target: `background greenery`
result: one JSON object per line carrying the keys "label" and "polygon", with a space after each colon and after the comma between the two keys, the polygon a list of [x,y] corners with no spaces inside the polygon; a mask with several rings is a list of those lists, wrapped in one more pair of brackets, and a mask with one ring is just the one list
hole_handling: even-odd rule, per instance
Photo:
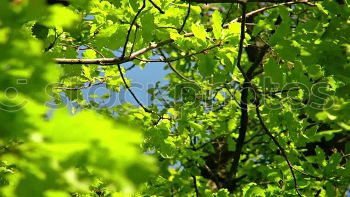
{"label": "background greenery", "polygon": [[[95,196],[303,196],[344,196],[350,182],[349,141],[350,119],[350,85],[349,2],[328,0],[312,2],[303,1],[291,2],[283,1],[239,2],[215,4],[203,4],[212,1],[148,0],[93,0],[55,1],[33,0],[0,0],[0,196],[38,197]],[[124,73],[136,67],[154,66],[149,62],[163,62],[163,68],[172,72],[165,77],[166,83],[156,83],[148,91],[150,100],[138,99],[136,94],[132,95],[138,106],[117,102],[115,95],[122,96],[133,94],[132,82],[124,77]],[[97,94],[91,90],[95,85],[107,88],[106,94]]]}

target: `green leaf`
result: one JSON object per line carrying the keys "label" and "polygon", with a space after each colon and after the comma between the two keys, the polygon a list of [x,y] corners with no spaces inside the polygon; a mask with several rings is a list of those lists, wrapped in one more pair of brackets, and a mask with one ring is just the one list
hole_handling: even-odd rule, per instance
{"label": "green leaf", "polygon": [[254,197],[252,196],[257,197],[264,197],[266,196],[264,190],[258,186],[254,183],[250,183],[246,185],[243,190],[243,195],[245,196]]}
{"label": "green leaf", "polygon": [[222,18],[221,13],[217,10],[215,10],[212,15],[213,27],[213,29],[214,37],[219,40],[221,39],[222,31]]}
{"label": "green leaf", "polygon": [[95,51],[91,49],[88,49],[83,52],[83,56],[87,58],[96,58],[97,56],[96,57],[96,52]]}
{"label": "green leaf", "polygon": [[236,120],[234,119],[230,119],[228,122],[228,129],[229,131],[233,131],[237,126]]}
{"label": "green leaf", "polygon": [[143,15],[141,19],[142,29],[142,36],[144,40],[146,43],[151,41],[154,36],[153,35],[149,30],[151,29],[155,29],[154,19],[154,15],[149,13],[147,13]]}
{"label": "green leaf", "polygon": [[276,83],[281,85],[283,82],[283,76],[282,71],[279,64],[272,58],[271,58],[265,63],[264,68],[264,69],[266,76],[270,77],[272,84],[276,84]]}
{"label": "green leaf", "polygon": [[64,71],[67,76],[79,76],[81,73],[82,69],[82,65],[78,65],[74,66],[64,65],[63,67]]}
{"label": "green leaf", "polygon": [[229,31],[231,34],[240,35],[241,29],[241,23],[235,22],[230,24],[229,25]]}
{"label": "green leaf", "polygon": [[201,54],[199,55],[198,56],[199,60],[198,65],[199,72],[200,72],[202,76],[210,76],[214,71],[214,67],[216,66],[216,62],[213,60],[212,56]]}
{"label": "green leaf", "polygon": [[294,61],[297,56],[299,52],[298,48],[294,46],[292,42],[287,40],[282,40],[278,42],[276,46],[276,51],[281,58],[288,61]]}
{"label": "green leaf", "polygon": [[32,32],[35,37],[39,39],[43,39],[47,38],[48,32],[49,32],[49,28],[44,25],[43,25],[39,23],[35,23],[33,27],[32,28]]}
{"label": "green leaf", "polygon": [[[263,46],[269,46],[261,61],[252,74],[251,84],[259,93],[249,92],[247,100],[249,115],[247,123],[240,125],[241,115],[240,103],[243,77],[235,67],[242,23],[232,22],[226,27],[222,28],[223,13],[227,13],[232,5],[207,6],[191,3],[188,17],[188,2],[169,0],[145,0],[147,6],[140,12],[144,0],[94,0],[88,1],[0,0],[0,123],[0,196],[35,196],[74,196],[81,197],[104,196],[193,196],[198,188],[199,195],[212,197],[253,196],[296,196],[292,174],[276,146],[267,135],[261,135],[262,129],[255,112],[255,98],[259,96],[262,119],[268,129],[285,150],[292,165],[301,170],[321,178],[316,180],[297,173],[296,181],[303,196],[313,196],[321,189],[319,196],[343,196],[348,189],[350,162],[346,162],[350,149],[348,134],[350,126],[350,81],[349,8],[347,0],[324,0],[312,8],[308,5],[282,6],[266,10],[261,14],[254,15],[254,21],[247,21],[244,48],[248,44],[262,52]],[[137,99],[152,112],[146,112],[135,100],[125,86],[117,65],[104,64],[96,59],[96,64],[57,64],[57,58],[75,59],[113,58],[117,61],[128,35],[127,52],[122,70],[126,81]],[[170,62],[177,72],[194,82],[187,82],[176,74],[166,62],[159,63],[159,49],[171,59],[182,58]],[[245,72],[254,67],[251,56],[244,51],[240,62]],[[247,126],[245,142],[239,142],[239,127]],[[232,173],[234,151],[240,156],[235,174]],[[256,9],[261,6],[259,2],[251,2],[248,11]],[[223,44],[217,48],[197,53],[218,42]],[[234,12],[227,19],[234,20],[241,14]],[[142,88],[148,78],[152,80],[152,85]],[[237,143],[244,143],[242,151],[236,150]],[[239,179],[238,184],[232,184],[232,177]],[[128,57],[132,49],[138,56]],[[182,33],[178,31],[187,18]],[[233,4],[232,10],[237,10],[238,5]],[[291,87],[301,89],[288,91]],[[162,15],[159,8],[166,12]]]}
{"label": "green leaf", "polygon": [[325,154],[323,150],[322,150],[318,145],[315,149],[316,154],[318,163],[322,164],[325,158]]}
{"label": "green leaf", "polygon": [[233,152],[234,150],[235,152],[236,146],[236,142],[234,141],[232,136],[228,136],[227,141],[228,146],[228,150]]}
{"label": "green leaf", "polygon": [[219,50],[219,53],[217,53],[217,57],[218,55],[221,59],[221,64],[225,66],[226,70],[232,73],[234,72],[235,60],[235,59],[238,54],[236,50],[231,48],[223,48]]}
{"label": "green leaf", "polygon": [[192,24],[191,28],[193,32],[195,37],[203,41],[205,41],[207,36],[207,33],[203,25]]}
{"label": "green leaf", "polygon": [[49,8],[50,14],[48,18],[45,22],[44,24],[47,26],[53,27],[68,28],[72,28],[74,25],[75,24],[79,22],[81,18],[80,16],[70,9],[66,7],[60,6],[55,6],[50,6]]}

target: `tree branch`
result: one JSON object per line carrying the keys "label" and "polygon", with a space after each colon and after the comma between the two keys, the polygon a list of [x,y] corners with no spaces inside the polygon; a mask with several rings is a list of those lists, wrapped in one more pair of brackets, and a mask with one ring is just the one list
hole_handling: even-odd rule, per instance
{"label": "tree branch", "polygon": [[277,146],[285,160],[286,161],[289,168],[293,177],[295,189],[298,195],[298,196],[302,196],[299,190],[298,185],[296,178],[296,177],[293,170],[294,168],[289,159],[284,149],[279,143],[277,140],[271,133],[266,126],[262,119],[259,108],[259,102],[257,102],[256,105],[256,113],[260,123],[263,128],[265,132],[272,140],[276,146]]}
{"label": "tree branch", "polygon": [[188,3],[188,10],[186,15],[183,21],[181,28],[179,29],[178,33],[181,33],[182,32],[184,28],[188,18],[190,14],[191,9],[191,5],[192,4]]}
{"label": "tree branch", "polygon": [[246,8],[246,4],[242,2],[242,16],[241,31],[237,61],[237,66],[244,77],[244,83],[242,88],[240,105],[241,111],[241,117],[240,122],[239,135],[237,141],[236,148],[233,157],[233,161],[229,174],[229,178],[230,176],[233,180],[236,176],[236,174],[238,170],[238,167],[245,139],[245,137],[248,125],[248,111],[247,107],[249,90],[250,83],[249,79],[246,75],[240,64],[243,50],[243,42],[245,38],[245,22]]}
{"label": "tree branch", "polygon": [[139,50],[133,53],[129,58],[132,60],[133,60],[138,56],[147,52],[153,49],[158,48],[160,47],[171,43],[175,41],[171,39],[170,39],[168,40],[167,40],[157,43],[149,45],[149,46]]}
{"label": "tree branch", "polygon": [[229,174],[229,178],[230,176],[233,180],[235,177],[237,172],[241,154],[242,152],[243,146],[245,143],[245,138],[248,125],[248,109],[247,107],[249,90],[250,84],[248,83],[244,83],[242,88],[240,105],[241,111],[239,134],[235,150],[233,157],[233,161]]}
{"label": "tree branch", "polygon": [[121,77],[125,86],[135,100],[146,112],[152,113],[152,111],[148,109],[141,103],[133,92],[128,85],[124,77],[120,64],[116,64],[118,65],[118,69]]}
{"label": "tree branch", "polygon": [[158,43],[156,44],[152,44],[149,46],[141,49],[133,53],[128,57],[122,58],[118,57],[112,58],[91,58],[93,59],[85,58],[55,58],[54,61],[59,64],[91,64],[110,65],[120,64],[131,61],[135,59],[140,55],[145,53],[153,49],[158,48],[162,46],[170,43],[174,41],[170,39]]}
{"label": "tree branch", "polygon": [[[134,60],[136,57],[149,51],[150,50],[172,43],[175,40],[170,39],[154,44],[152,44],[149,46],[139,50],[133,53],[132,54],[131,56],[122,58],[117,57],[113,58],[96,58],[92,59],[74,58],[55,58],[54,61],[58,64],[94,64],[107,65],[120,64]],[[298,4],[302,3],[307,5],[314,6],[314,4],[311,4],[307,1],[292,1],[288,2],[272,6],[263,8],[250,12],[244,16],[249,17],[267,10],[281,6],[287,5]],[[239,17],[224,25],[223,26],[224,28],[228,28],[231,23],[239,21],[241,17]],[[195,35],[191,32],[192,33],[188,33],[184,34],[184,37],[191,37]],[[208,32],[212,31],[212,27],[207,29]]]}
{"label": "tree branch", "polygon": [[199,197],[200,196],[199,193],[197,185],[197,181],[195,176],[193,175],[192,174],[194,189],[195,189],[196,197]]}
{"label": "tree branch", "polygon": [[242,17],[241,28],[240,37],[238,53],[237,60],[237,66],[243,76],[245,80],[245,82],[249,82],[249,79],[241,66],[241,61],[243,50],[243,46],[245,38],[245,25],[246,19],[246,4],[244,3],[242,3]]}

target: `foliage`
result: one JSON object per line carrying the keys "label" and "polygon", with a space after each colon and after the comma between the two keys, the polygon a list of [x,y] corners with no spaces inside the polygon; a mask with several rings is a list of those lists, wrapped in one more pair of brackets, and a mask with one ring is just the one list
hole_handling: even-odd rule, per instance
{"label": "foliage", "polygon": [[[350,95],[348,91],[350,86],[349,1],[331,0],[312,2],[263,1],[251,2],[236,1],[232,3],[204,4],[200,1],[162,0],[92,0],[88,1],[0,0],[0,122],[0,196],[8,197],[15,196],[121,196],[125,195],[156,196],[343,196],[350,182],[349,142],[350,118]],[[132,82],[123,75],[130,69],[125,67],[131,63],[142,68],[153,62],[162,62],[164,69],[173,71],[166,76],[167,84],[156,83],[149,91],[151,104],[145,105],[132,90]],[[125,96],[127,90],[136,101],[139,107],[126,103],[116,104],[114,95]],[[100,95],[92,91],[95,86],[105,87],[111,94]]]}

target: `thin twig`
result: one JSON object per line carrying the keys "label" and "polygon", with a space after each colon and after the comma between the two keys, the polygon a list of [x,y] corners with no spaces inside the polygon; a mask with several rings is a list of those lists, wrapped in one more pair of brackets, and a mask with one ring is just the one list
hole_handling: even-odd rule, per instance
{"label": "thin twig", "polygon": [[262,92],[258,91],[257,93],[262,94],[274,95],[276,94],[283,93],[287,93],[291,91],[296,91],[300,90],[300,88],[294,87],[295,88],[291,88],[286,90],[281,90],[269,92]]}
{"label": "thin twig", "polygon": [[134,64],[129,67],[124,70],[127,71],[128,71],[134,68],[135,66],[136,68],[136,64]]}
{"label": "thin twig", "polygon": [[87,44],[83,44],[87,47],[89,48],[87,49],[90,49],[94,51],[102,57],[105,58],[105,56],[99,51]]}
{"label": "thin twig", "polygon": [[151,0],[148,1],[162,14],[165,14],[165,12],[157,5]]}
{"label": "thin twig", "polygon": [[265,135],[265,133],[258,133],[254,135],[251,137],[251,138],[246,141],[245,140],[245,144],[248,144],[249,143],[257,137],[260,137]]}
{"label": "thin twig", "polygon": [[77,87],[55,87],[54,89],[66,90],[70,90],[75,91],[84,89],[94,86],[104,84],[107,80],[107,78],[103,79],[100,81],[96,83],[89,82],[89,84],[85,86]]}
{"label": "thin twig", "polygon": [[55,46],[56,43],[58,38],[64,33],[62,32],[58,34],[57,35],[57,31],[58,30],[54,29],[55,35],[55,37],[52,43],[50,43],[50,45],[44,49],[45,52],[49,51],[51,49]]}
{"label": "thin twig", "polygon": [[227,13],[225,18],[222,23],[222,25],[223,27],[225,23],[231,13],[234,3],[232,3]]}
{"label": "thin twig", "polygon": [[130,55],[129,55],[130,57],[133,52],[136,40],[137,37],[138,27],[136,27],[134,35],[134,40],[130,51]]}
{"label": "thin twig", "polygon": [[[296,4],[304,4],[310,6],[316,6],[316,4],[313,4],[308,1],[288,1],[290,2],[286,2],[270,6],[261,8],[250,12],[246,14],[246,18],[252,17],[253,16],[270,9],[276,8],[282,6],[286,6]],[[239,17],[224,25],[224,27],[225,27],[232,23],[241,21],[242,19],[242,17]]]}
{"label": "thin twig", "polygon": [[213,10],[213,11],[217,10],[221,12],[225,11],[224,10],[223,8],[217,7],[210,5],[206,4],[201,6],[202,9]]}
{"label": "thin twig", "polygon": [[187,13],[184,19],[181,27],[178,32],[181,33],[182,32],[184,28],[188,18],[190,14],[191,9],[191,5],[192,4],[188,3],[188,8]]}
{"label": "thin twig", "polygon": [[132,21],[128,31],[127,33],[126,40],[124,44],[123,50],[121,56],[122,60],[125,56],[127,48],[126,50],[126,48],[129,40],[130,34],[135,22],[136,22],[137,18],[142,11],[146,6],[146,0],[143,0],[143,4],[141,8],[138,11],[134,17]]}
{"label": "thin twig", "polygon": [[176,27],[172,26],[159,26],[156,28],[163,29],[173,29],[179,31],[180,29]]}
{"label": "thin twig", "polygon": [[[174,72],[182,78],[187,81],[194,83],[196,83],[195,81],[190,79],[186,77],[181,73],[175,69],[176,68],[172,66],[171,62],[166,62],[167,64],[173,71]],[[159,50],[159,51],[164,59],[166,58],[164,53],[161,51],[163,50]]]}
{"label": "thin twig", "polygon": [[220,43],[218,43],[214,45],[207,48],[194,53],[189,54],[175,58],[165,58],[164,60],[164,58],[156,60],[148,60],[137,58],[135,59],[145,62],[172,62],[176,61],[189,57],[199,54],[204,53],[210,50],[220,46],[223,44]]}
{"label": "thin twig", "polygon": [[327,180],[324,178],[315,176],[305,172],[306,171],[299,170],[301,169],[295,168],[291,163],[292,168],[296,171],[306,176],[311,178],[315,178],[317,180]]}
{"label": "thin twig", "polygon": [[237,89],[235,87],[234,89],[234,93],[231,92],[229,87],[228,84],[225,83],[224,85],[225,89],[229,92],[230,96],[232,97],[238,106],[240,105],[237,99],[236,98],[235,94],[236,94]]}
{"label": "thin twig", "polygon": [[277,146],[285,160],[290,170],[294,180],[294,184],[296,192],[297,192],[298,196],[302,196],[299,190],[297,180],[295,175],[293,169],[295,169],[292,164],[288,158],[288,157],[284,149],[279,143],[277,140],[268,129],[265,124],[261,116],[259,108],[259,102],[256,102],[256,113],[260,123],[265,132],[272,140],[276,146]]}
{"label": "thin twig", "polygon": [[167,120],[171,121],[173,119],[171,118],[166,118],[162,115],[159,115],[158,118],[158,120],[153,122],[153,125],[158,125],[161,120]]}
{"label": "thin twig", "polygon": [[127,83],[124,77],[123,72],[121,68],[120,64],[117,64],[119,72],[125,86],[135,100],[146,112],[152,113],[152,111],[146,108],[139,100],[130,88]]}

